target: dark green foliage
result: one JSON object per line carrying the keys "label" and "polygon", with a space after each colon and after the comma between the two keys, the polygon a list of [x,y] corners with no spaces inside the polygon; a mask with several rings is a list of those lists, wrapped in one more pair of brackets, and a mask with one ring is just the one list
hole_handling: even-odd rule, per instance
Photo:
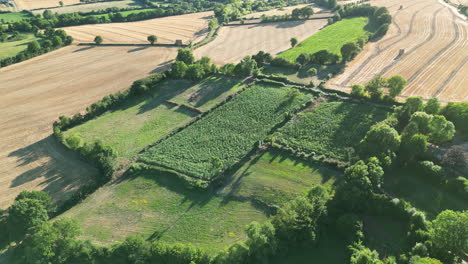
{"label": "dark green foliage", "polygon": [[32,199],[40,201],[44,207],[47,211],[49,215],[55,212],[56,208],[55,204],[54,204],[50,195],[45,192],[41,191],[22,191],[15,199],[15,201],[17,201],[25,199]]}
{"label": "dark green foliage", "polygon": [[8,216],[7,221],[8,231],[10,235],[10,240],[15,241],[19,241],[29,232],[35,228],[41,225],[48,220],[47,210],[44,206],[42,201],[38,200],[25,198],[14,202],[8,209]]}
{"label": "dark green foliage", "polygon": [[364,138],[360,143],[360,152],[365,156],[370,156],[383,157],[387,156],[392,153],[394,153],[399,149],[401,141],[397,131],[389,126],[385,124],[377,124],[369,130]]}
{"label": "dark green foliage", "polygon": [[94,38],[94,42],[98,45],[102,43],[103,42],[103,38],[101,36],[97,36]]}
{"label": "dark green foliage", "polygon": [[293,47],[295,47],[297,45],[298,41],[298,39],[294,37],[290,39],[291,45]]}
{"label": "dark green foliage", "polygon": [[185,73],[185,77],[190,80],[195,81],[200,80],[204,77],[205,73],[205,72],[202,65],[198,64],[193,64],[189,65]]}
{"label": "dark green foliage", "polygon": [[428,100],[424,108],[424,111],[428,114],[434,115],[439,114],[441,110],[441,106],[439,100],[436,98],[432,98]]}
{"label": "dark green foliage", "polygon": [[186,74],[188,68],[186,64],[182,61],[175,61],[171,66],[171,74],[173,78],[184,78]]}
{"label": "dark green foliage", "polygon": [[364,86],[355,84],[352,87],[351,95],[359,98],[366,97],[366,94]]}
{"label": "dark green foliage", "polygon": [[179,49],[178,54],[176,58],[177,61],[181,61],[185,63],[186,65],[190,65],[194,63],[195,61],[195,59],[191,50],[186,48],[182,49]]}
{"label": "dark green foliage", "polygon": [[233,71],[235,75],[241,77],[245,77],[249,76],[253,74],[257,71],[258,67],[257,66],[257,62],[249,56],[246,56],[235,66],[234,71]]}
{"label": "dark green foliage", "polygon": [[147,37],[147,39],[152,45],[157,42],[157,37],[155,35],[151,35]]}
{"label": "dark green foliage", "polygon": [[252,60],[253,58],[256,62],[258,66],[264,65],[266,63],[270,63],[273,59],[272,55],[269,53],[263,51],[259,51],[256,55],[252,56]]}
{"label": "dark green foliage", "polygon": [[416,112],[422,111],[424,108],[424,103],[422,97],[417,96],[419,97],[408,97],[404,105],[396,108],[395,110],[395,114],[399,122],[399,126],[401,127],[405,127],[408,123],[412,115]]}
{"label": "dark green foliage", "polygon": [[366,247],[361,243],[357,243],[350,246],[352,253],[350,260],[350,264],[385,264],[379,259],[379,255],[377,251],[373,250],[373,251]]}
{"label": "dark green foliage", "polygon": [[459,146],[452,146],[445,154],[443,158],[443,163],[448,166],[454,168],[458,168],[456,167],[462,168],[467,164],[467,160],[466,160],[464,151],[463,147]]}
{"label": "dark green foliage", "polygon": [[345,214],[341,216],[336,220],[336,228],[341,236],[346,239],[347,243],[354,242],[362,241],[364,237],[363,230],[363,223],[362,221],[357,215],[353,214]]}
{"label": "dark green foliage", "polygon": [[355,43],[347,43],[343,45],[341,49],[342,58],[344,62],[349,61],[350,61],[359,53],[360,49],[360,47]]}
{"label": "dark green foliage", "polygon": [[41,46],[40,45],[37,41],[33,41],[28,44],[27,51],[30,53],[35,54],[41,50]]}
{"label": "dark green foliage", "polygon": [[449,102],[445,108],[444,108],[442,113],[447,119],[455,124],[456,128],[466,135],[464,136],[468,135],[468,102],[457,103]]}
{"label": "dark green foliage", "polygon": [[246,231],[248,238],[246,244],[249,249],[249,253],[248,253],[250,261],[257,263],[268,263],[269,256],[276,254],[277,246],[276,236],[276,231],[274,227],[270,222],[266,222],[261,224],[257,222],[253,222],[247,226]]}
{"label": "dark green foliage", "polygon": [[432,223],[432,228],[430,232],[432,244],[435,250],[435,254],[438,258],[447,262],[453,262],[454,258],[464,258],[465,254],[468,250],[468,211],[456,212],[450,210],[446,210],[439,214],[436,219]]}

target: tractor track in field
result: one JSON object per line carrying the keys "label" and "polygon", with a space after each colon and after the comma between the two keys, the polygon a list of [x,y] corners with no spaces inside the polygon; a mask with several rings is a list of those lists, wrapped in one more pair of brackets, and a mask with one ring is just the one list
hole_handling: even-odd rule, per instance
{"label": "tractor track in field", "polygon": [[[431,6],[430,4],[425,6],[417,11],[412,15],[410,25],[407,33],[403,36],[397,39],[396,41],[392,42],[386,46],[384,47],[380,47],[381,43],[377,44],[376,48],[371,56],[370,56],[355,70],[342,82],[341,81],[340,86],[347,86],[350,81],[357,75],[375,58],[379,55],[382,49],[386,49],[393,46],[409,37],[413,31],[414,23],[417,14],[423,10],[424,9]],[[414,3],[416,4],[410,5],[413,6],[419,3]],[[392,20],[392,23],[395,24],[394,20]],[[394,37],[399,36],[398,34]],[[410,7],[409,5],[407,8]]]}
{"label": "tractor track in field", "polygon": [[453,70],[452,71],[440,87],[433,93],[432,97],[437,97],[445,88],[450,82],[453,78],[463,67],[468,61],[468,56],[465,56],[465,59]]}
{"label": "tractor track in field", "polygon": [[437,14],[445,8],[443,7],[434,12],[432,16],[431,27],[430,26],[431,31],[430,35],[424,40],[412,48],[411,49],[411,50],[407,52],[397,59],[390,63],[381,70],[380,74],[384,74],[389,70],[395,65],[399,63],[402,59],[411,54],[418,49],[423,46],[427,44],[435,37],[436,20]]}

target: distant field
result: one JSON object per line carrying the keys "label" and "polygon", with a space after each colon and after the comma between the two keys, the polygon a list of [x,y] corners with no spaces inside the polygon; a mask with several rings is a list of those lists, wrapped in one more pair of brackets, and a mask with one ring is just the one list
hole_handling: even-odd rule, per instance
{"label": "distant field", "polygon": [[368,24],[368,17],[355,17],[357,18],[344,19],[324,28],[312,36],[301,42],[295,47],[288,50],[278,56],[294,62],[298,56],[303,53],[311,54],[321,50],[328,50],[328,51],[341,56],[340,48],[346,43],[356,41],[359,37],[364,36],[370,32],[366,28]]}
{"label": "distant field", "polygon": [[301,193],[304,193],[316,185],[324,185],[330,187],[339,179],[340,175],[338,172],[306,162],[281,152],[273,151],[262,153],[252,158],[236,171],[231,177],[230,183],[223,189],[222,193],[227,193],[243,199],[251,199],[266,204],[270,204],[280,205]]}
{"label": "distant field", "polygon": [[[27,10],[45,8],[55,7],[59,7],[60,5],[58,0],[14,0],[19,10]],[[80,1],[78,0],[62,0],[63,4],[66,6],[80,3]]]}
{"label": "distant field", "polygon": [[51,10],[54,13],[60,13],[58,14],[77,12],[82,12],[84,13],[93,11],[102,10],[113,7],[122,8],[138,8],[141,6],[133,0],[124,0],[120,1],[115,1],[101,2],[85,4],[71,5],[67,5],[60,7],[59,5],[53,6],[50,8],[45,7],[45,8],[32,11],[35,14],[41,14],[47,9]]}
{"label": "distant field", "polygon": [[168,100],[181,101],[176,98],[186,96],[190,97],[194,93],[199,92],[198,103],[193,107],[199,107],[205,110],[209,109],[213,105],[222,100],[224,96],[235,92],[238,88],[239,81],[227,79],[220,77],[212,77],[207,80],[195,84],[189,81],[183,80],[169,80],[159,84],[159,91],[152,97],[146,96],[146,99],[137,98],[127,103],[118,109],[110,112],[90,121],[66,131],[65,136],[76,134],[82,137],[86,143],[93,142],[99,140],[112,147],[117,151],[118,156],[125,159],[129,159],[146,146],[157,141],[157,140],[166,135],[171,131],[187,122],[197,115],[198,113],[182,107],[175,106],[166,102]]}
{"label": "distant field", "polygon": [[[124,17],[125,17],[131,14],[135,14],[143,12],[155,10],[156,9],[135,9],[137,10],[132,10],[120,12],[117,13],[119,13]],[[102,14],[100,15],[95,15],[93,16],[100,17],[104,17],[109,18],[109,14]]]}
{"label": "distant field", "polygon": [[255,54],[262,50],[270,53],[275,56],[281,52],[291,48],[290,39],[295,36],[301,41],[316,33],[327,24],[327,19],[319,20],[289,21],[274,23],[263,23],[251,25],[226,26],[221,28],[219,34],[215,40],[195,50],[194,53],[197,57],[208,56],[212,58],[215,63],[222,64],[240,61],[243,57]]}
{"label": "distant field", "polygon": [[129,43],[136,44],[143,43],[148,44],[147,37],[152,34],[157,36],[157,43],[174,44],[176,40],[181,40],[186,44],[190,41],[197,42],[203,39],[208,32],[208,22],[214,12],[202,12],[197,13],[175,16],[164,17],[134,22],[87,25],[76,26],[61,28],[74,38],[75,42],[85,42],[89,43],[94,41],[95,36],[99,35],[103,37],[103,44],[110,43]]}
{"label": "distant field", "polygon": [[38,39],[32,34],[21,34],[21,40],[13,41],[0,42],[0,59],[11,57],[16,55],[20,52],[26,49],[28,43]]}
{"label": "distant field", "polygon": [[[172,169],[192,177],[204,180],[209,180],[214,176],[233,165],[253,149],[259,140],[263,140],[274,126],[284,120],[286,112],[290,111],[311,98],[311,96],[300,94],[292,97],[291,88],[276,88],[263,85],[254,85],[224,105],[210,113],[200,120],[180,132],[158,144],[142,154],[140,161],[153,165],[161,166]],[[213,158],[219,159],[219,164],[214,167]]]}
{"label": "distant field", "polygon": [[289,146],[298,151],[309,153],[314,152],[318,155],[323,155],[329,158],[338,159],[344,161],[348,161],[350,148],[355,148],[372,125],[384,119],[387,113],[386,111],[368,104],[359,104],[344,102],[331,102],[321,104],[317,107],[300,114],[279,130],[279,135],[277,139],[277,143]]}
{"label": "distant field", "polygon": [[116,185],[110,185],[103,187],[83,202],[64,214],[64,217],[72,217],[78,221],[84,230],[83,238],[92,240],[100,244],[107,244],[124,240],[129,234],[138,234],[151,240],[156,239],[167,242],[176,243],[190,243],[204,248],[211,252],[215,252],[228,245],[246,238],[244,227],[252,221],[265,221],[267,218],[265,214],[248,202],[242,202],[223,197],[219,197],[210,191],[204,192],[186,189],[174,177],[157,174],[156,175],[144,174],[132,179],[126,180]]}
{"label": "distant field", "polygon": [[5,23],[12,22],[16,22],[21,20],[24,19],[32,17],[29,13],[21,12],[12,12],[8,13],[0,13],[0,22],[4,21]]}
{"label": "distant field", "polygon": [[[348,65],[344,72],[327,82],[327,87],[348,92],[353,84],[364,84],[378,72],[387,77],[398,74],[407,79],[408,83],[401,95],[400,99],[404,100],[407,96],[422,96],[426,99],[437,97],[443,102],[454,101],[460,102],[468,100],[468,66],[467,43],[468,25],[466,21],[466,17],[451,9],[442,1],[433,0],[421,1],[401,0],[397,2],[376,0],[371,2],[372,5],[387,7],[393,19],[388,32],[383,38],[366,46],[364,50],[352,61]],[[405,52],[403,56],[397,57],[402,48]]]}

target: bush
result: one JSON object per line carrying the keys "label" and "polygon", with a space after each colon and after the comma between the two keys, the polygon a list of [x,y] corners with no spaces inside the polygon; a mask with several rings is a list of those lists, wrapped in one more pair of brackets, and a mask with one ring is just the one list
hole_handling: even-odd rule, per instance
{"label": "bush", "polygon": [[277,57],[276,57],[271,61],[271,65],[276,66],[285,67],[295,69],[299,69],[300,67],[300,65],[296,63],[291,62],[288,60],[283,58]]}
{"label": "bush", "polygon": [[442,183],[444,181],[445,177],[445,173],[442,167],[433,163],[432,161],[423,161],[419,162],[419,167],[424,173],[426,175],[434,182],[438,183]]}
{"label": "bush", "polygon": [[307,72],[307,73],[309,76],[313,76],[317,75],[317,69],[315,68],[310,68]]}

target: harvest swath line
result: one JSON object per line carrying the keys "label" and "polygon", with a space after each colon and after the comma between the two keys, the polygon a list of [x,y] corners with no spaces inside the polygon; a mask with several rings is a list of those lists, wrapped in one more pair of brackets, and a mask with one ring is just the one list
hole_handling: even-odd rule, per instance
{"label": "harvest swath line", "polygon": [[468,56],[465,56],[465,59],[452,71],[448,77],[440,87],[436,90],[432,96],[435,97],[437,97],[445,88],[449,83],[452,78],[459,72],[468,61]]}
{"label": "harvest swath line", "polygon": [[[458,25],[455,21],[456,16],[453,16],[452,24],[455,30],[455,36],[451,42],[440,50],[433,56],[431,58],[425,65],[420,68],[409,78],[408,79],[408,83],[412,82],[413,81],[437,59],[442,55],[447,52],[448,52],[450,47],[453,47],[460,37],[460,31]],[[420,89],[416,89],[415,92],[416,92]]]}
{"label": "harvest swath line", "polygon": [[[427,5],[420,9],[413,14],[411,19],[410,26],[408,31],[405,35],[393,42],[384,47],[380,47],[381,43],[377,44],[376,50],[373,53],[370,57],[369,57],[354,71],[342,82],[339,84],[342,86],[347,86],[351,80],[352,79],[357,75],[375,58],[379,55],[382,49],[386,49],[390,47],[395,45],[401,41],[409,37],[410,34],[412,33],[413,27],[414,22],[416,15],[424,9],[431,6],[432,5]],[[412,5],[411,6],[419,4],[420,3],[416,3]],[[396,35],[395,37],[396,37],[400,35]],[[408,8],[410,7],[409,5]],[[388,38],[387,41],[389,40]]]}
{"label": "harvest swath line", "polygon": [[445,8],[443,7],[435,11],[432,17],[431,32],[429,36],[424,40],[412,48],[408,52],[404,51],[406,52],[397,60],[395,60],[384,67],[380,73],[380,74],[384,74],[393,66],[397,64],[402,60],[399,60],[409,55],[419,48],[426,44],[434,38],[435,34],[436,22],[436,18],[440,11],[441,11]]}

